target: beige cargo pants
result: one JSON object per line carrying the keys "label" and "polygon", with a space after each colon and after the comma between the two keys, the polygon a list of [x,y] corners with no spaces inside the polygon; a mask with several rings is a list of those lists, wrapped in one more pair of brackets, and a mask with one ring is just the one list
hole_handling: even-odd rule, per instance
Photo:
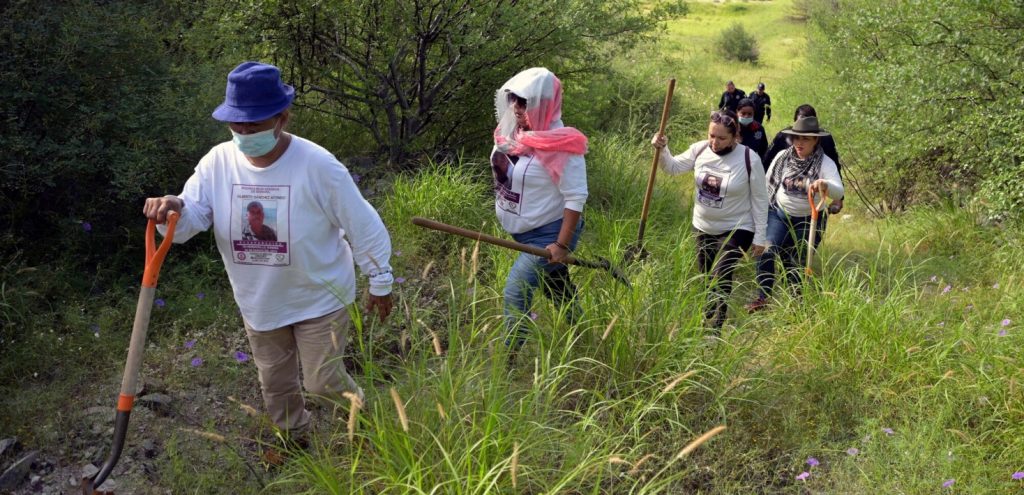
{"label": "beige cargo pants", "polygon": [[302,384],[309,395],[329,400],[340,399],[343,392],[360,393],[360,389],[347,372],[342,359],[347,343],[347,334],[350,321],[346,307],[329,314],[268,331],[255,331],[246,323],[245,328],[257,369],[262,393],[268,413],[273,423],[283,430],[301,432],[307,428],[311,420],[310,413],[306,410],[300,382],[300,361],[302,374]]}

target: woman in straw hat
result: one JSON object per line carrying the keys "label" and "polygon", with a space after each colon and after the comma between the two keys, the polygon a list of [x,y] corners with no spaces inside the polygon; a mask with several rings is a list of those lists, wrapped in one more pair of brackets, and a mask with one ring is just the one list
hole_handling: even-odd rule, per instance
{"label": "woman in straw hat", "polygon": [[767,248],[758,261],[757,278],[759,287],[756,299],[745,306],[750,312],[766,308],[775,282],[775,262],[780,256],[790,285],[798,288],[800,281],[800,268],[803,264],[806,251],[805,240],[811,226],[812,213],[808,198],[808,190],[812,191],[815,205],[824,204],[823,198],[827,196],[840,197],[844,196],[844,187],[835,162],[824,153],[820,143],[821,138],[830,136],[829,132],[821,128],[816,117],[805,117],[779,132],[789,135],[792,146],[778,154],[767,170],[769,206],[767,226]]}

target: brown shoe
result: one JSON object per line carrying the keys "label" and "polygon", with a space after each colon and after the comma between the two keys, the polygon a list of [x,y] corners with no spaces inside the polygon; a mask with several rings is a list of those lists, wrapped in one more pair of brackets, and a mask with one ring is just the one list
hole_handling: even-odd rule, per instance
{"label": "brown shoe", "polygon": [[754,313],[768,308],[769,302],[764,298],[758,298],[753,301],[745,305],[744,308],[748,313]]}

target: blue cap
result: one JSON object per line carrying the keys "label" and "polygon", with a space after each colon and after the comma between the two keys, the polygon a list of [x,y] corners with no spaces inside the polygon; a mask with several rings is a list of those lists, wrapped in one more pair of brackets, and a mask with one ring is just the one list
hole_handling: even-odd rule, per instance
{"label": "blue cap", "polygon": [[240,64],[229,74],[224,102],[215,109],[212,115],[215,119],[224,122],[255,122],[268,119],[288,108],[294,99],[294,88],[282,82],[279,69],[272,65],[248,61]]}

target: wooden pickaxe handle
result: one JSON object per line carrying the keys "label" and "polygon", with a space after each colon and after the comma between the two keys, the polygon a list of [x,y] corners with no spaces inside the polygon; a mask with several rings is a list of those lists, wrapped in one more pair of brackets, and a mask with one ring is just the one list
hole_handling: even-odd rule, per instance
{"label": "wooden pickaxe handle", "polygon": [[[447,233],[533,255],[547,259],[551,259],[551,253],[545,249],[497,237],[471,230],[420,217],[413,217],[411,222],[415,225]],[[622,272],[605,260],[599,260],[595,261],[582,259],[569,255],[565,263],[584,267],[601,269],[609,271],[613,277],[628,286],[631,286]]]}

